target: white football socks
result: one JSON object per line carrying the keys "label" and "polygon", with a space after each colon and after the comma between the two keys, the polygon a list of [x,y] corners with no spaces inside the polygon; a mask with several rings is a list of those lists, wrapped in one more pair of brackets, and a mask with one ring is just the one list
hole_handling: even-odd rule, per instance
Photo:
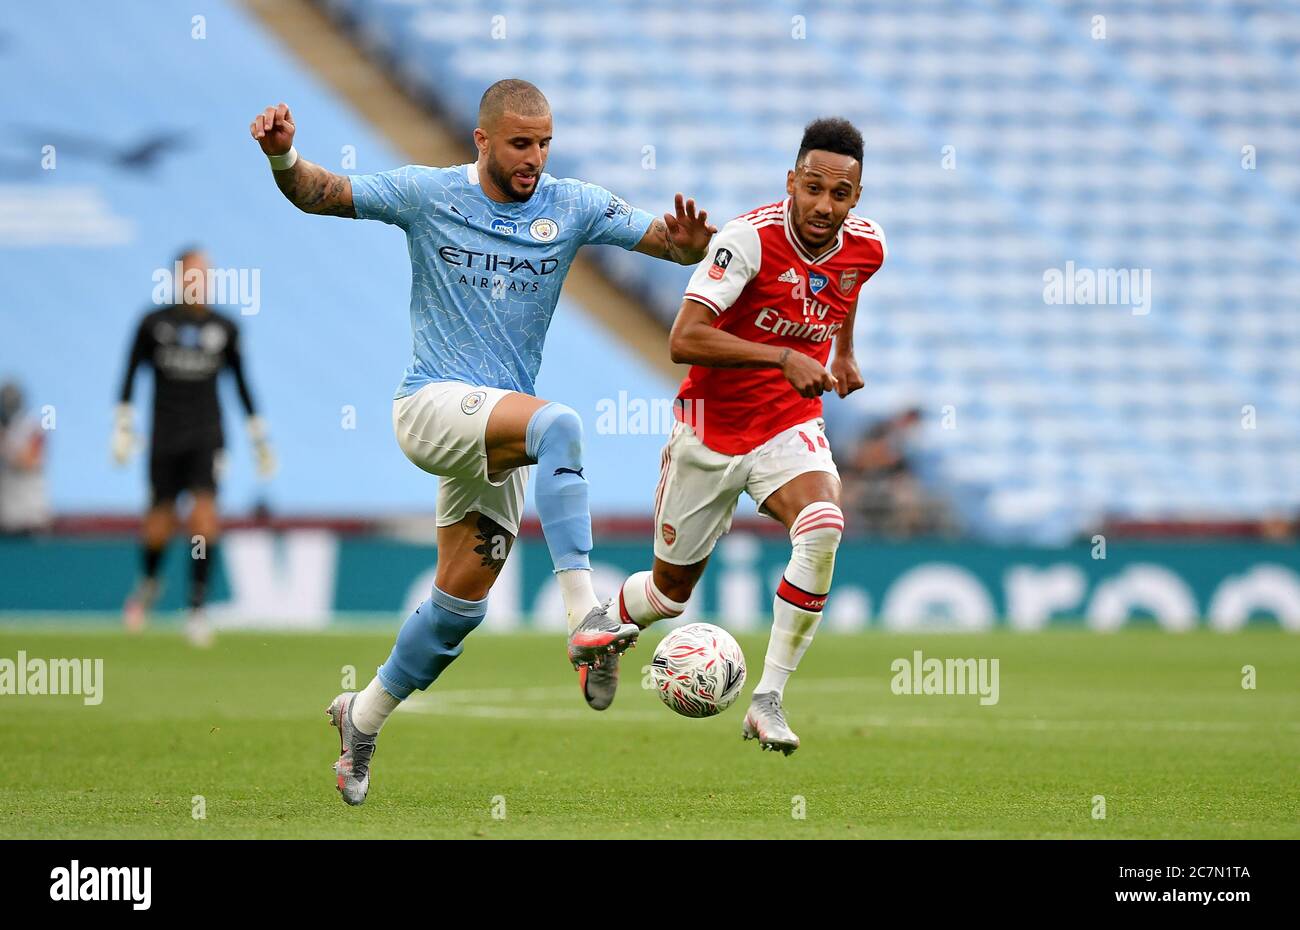
{"label": "white football socks", "polygon": [[778,596],[774,601],[774,618],[764,663],[763,675],[755,689],[755,693],[775,692],[781,697],[785,685],[812,641],[823,614],[801,610]]}
{"label": "white football socks", "polygon": [[354,700],[351,712],[353,723],[357,730],[366,735],[374,735],[379,732],[388,717],[399,705],[401,701],[389,693],[383,686],[378,676],[375,676],[364,690],[358,693]]}
{"label": "white football socks", "polygon": [[555,573],[566,609],[568,629],[571,633],[586,617],[591,610],[600,606],[594,591],[592,580],[592,571],[589,569],[562,570]]}
{"label": "white football socks", "polygon": [[764,673],[754,693],[774,691],[780,696],[790,676],[811,643],[821,619],[832,581],[836,551],[842,535],[843,515],[836,504],[822,501],[806,506],[791,524],[792,555],[774,599],[772,628],[764,664]]}
{"label": "white football socks", "polygon": [[634,574],[625,581],[620,592],[619,607],[620,619],[626,622],[632,622],[643,628],[660,619],[674,618],[681,615],[687,604],[675,601],[663,594],[654,583],[652,571],[643,571]]}

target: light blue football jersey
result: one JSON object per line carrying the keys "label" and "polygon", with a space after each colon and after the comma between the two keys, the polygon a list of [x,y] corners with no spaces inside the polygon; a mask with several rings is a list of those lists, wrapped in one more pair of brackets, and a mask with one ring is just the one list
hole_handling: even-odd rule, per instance
{"label": "light blue football jersey", "polygon": [[406,230],[412,269],[410,310],[414,355],[395,396],[407,396],[428,382],[449,380],[533,394],[547,330],[573,257],[583,244],[609,244],[632,250],[639,242],[654,218],[595,184],[543,174],[532,197],[526,202],[497,203],[486,196],[480,185],[475,164],[442,168],[410,166],[375,174],[350,176],[357,218],[381,220]]}

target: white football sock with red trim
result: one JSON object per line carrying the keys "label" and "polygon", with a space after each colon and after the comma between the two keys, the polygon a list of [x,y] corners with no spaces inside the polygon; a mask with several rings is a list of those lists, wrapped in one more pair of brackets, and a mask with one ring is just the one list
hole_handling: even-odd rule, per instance
{"label": "white football sock with red trim", "polygon": [[829,502],[816,502],[804,508],[791,525],[792,555],[773,602],[773,623],[764,664],[764,673],[754,693],[776,692],[780,696],[788,679],[811,643],[829,595],[836,552],[843,532],[843,516],[838,506]]}
{"label": "white football sock with red trim", "polygon": [[634,623],[643,628],[658,620],[679,617],[685,609],[686,604],[677,602],[663,594],[654,583],[652,571],[643,571],[634,574],[627,579],[621,589],[618,601],[619,618],[624,622]]}

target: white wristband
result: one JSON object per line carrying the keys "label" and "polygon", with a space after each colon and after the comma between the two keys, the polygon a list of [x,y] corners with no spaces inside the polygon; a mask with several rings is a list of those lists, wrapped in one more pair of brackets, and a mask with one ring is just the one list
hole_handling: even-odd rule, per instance
{"label": "white wristband", "polygon": [[266,422],[259,416],[255,415],[247,418],[246,423],[246,429],[251,441],[255,443],[265,440],[267,435],[267,429]]}
{"label": "white wristband", "polygon": [[287,170],[292,167],[298,159],[298,154],[295,147],[292,146],[288,152],[278,155],[273,155],[267,156],[273,171]]}

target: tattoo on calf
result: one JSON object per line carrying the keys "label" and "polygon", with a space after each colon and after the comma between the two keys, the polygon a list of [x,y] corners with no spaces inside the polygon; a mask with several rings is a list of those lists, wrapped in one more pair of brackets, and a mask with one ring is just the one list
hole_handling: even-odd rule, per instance
{"label": "tattoo on calf", "polygon": [[480,542],[473,550],[482,557],[481,567],[489,568],[494,574],[498,574],[503,566],[510,549],[512,537],[505,529],[488,517],[480,515],[477,524],[477,532],[475,538]]}

